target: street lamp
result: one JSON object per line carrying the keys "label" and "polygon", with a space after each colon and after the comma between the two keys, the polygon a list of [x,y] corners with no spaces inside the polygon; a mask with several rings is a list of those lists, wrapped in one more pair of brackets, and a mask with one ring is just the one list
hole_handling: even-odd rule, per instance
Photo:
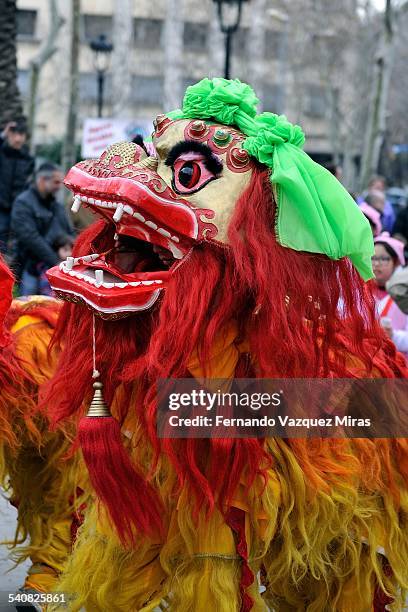
{"label": "street lamp", "polygon": [[113,44],[109,42],[105,34],[100,34],[98,37],[90,41],[90,48],[93,52],[94,67],[97,74],[97,81],[98,91],[97,95],[98,107],[98,118],[102,117],[105,76],[110,64],[110,57],[113,50]]}
{"label": "street lamp", "polygon": [[[230,62],[231,52],[232,36],[238,29],[240,24],[242,11],[242,5],[245,0],[213,0],[217,5],[217,13],[221,31],[225,36],[225,64],[224,75],[226,79],[230,79]],[[229,12],[228,19],[226,19],[226,12]]]}

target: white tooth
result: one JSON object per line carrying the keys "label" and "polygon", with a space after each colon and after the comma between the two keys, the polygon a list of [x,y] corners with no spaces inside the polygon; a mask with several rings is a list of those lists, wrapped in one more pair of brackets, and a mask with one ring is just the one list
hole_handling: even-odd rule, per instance
{"label": "white tooth", "polygon": [[75,196],[71,207],[71,211],[74,213],[78,213],[81,207],[81,199],[79,196]]}
{"label": "white tooth", "polygon": [[91,285],[96,285],[96,283],[95,279],[94,279],[90,277],[85,277],[88,283],[93,284]]}
{"label": "white tooth", "polygon": [[110,208],[116,208],[116,207],[115,203],[111,202],[107,202],[107,207]]}
{"label": "white tooth", "polygon": [[154,223],[150,221],[146,221],[145,224],[151,228],[155,230],[159,227]]}
{"label": "white tooth", "polygon": [[103,284],[102,282],[102,286],[106,288],[110,288],[114,287],[114,283],[108,283],[104,282]]}
{"label": "white tooth", "polygon": [[118,240],[119,238],[119,236],[116,232],[114,235],[114,240]]}
{"label": "white tooth", "polygon": [[68,271],[68,274],[71,276],[75,276],[75,273],[72,271]]}
{"label": "white tooth", "polygon": [[94,255],[89,255],[79,258],[75,259],[75,263],[76,263],[80,260],[85,263],[92,261],[94,257],[92,256]]}
{"label": "white tooth", "polygon": [[82,279],[83,277],[83,275],[82,274],[78,272],[74,272],[74,276],[79,279]]}
{"label": "white tooth", "polygon": [[62,261],[59,265],[59,268],[60,270],[65,272],[66,271],[65,262],[64,260],[63,263]]}
{"label": "white tooth", "polygon": [[126,205],[124,207],[124,211],[128,214],[132,215],[133,214],[133,210],[130,206]]}
{"label": "white tooth", "polygon": [[94,198],[88,197],[88,203],[90,204],[94,204],[95,202]]}
{"label": "white tooth", "polygon": [[161,280],[155,280],[154,282],[157,284],[162,284],[163,281]]}
{"label": "white tooth", "polygon": [[151,285],[155,282],[152,280],[146,280],[141,282],[143,283],[141,284],[146,285]]}
{"label": "white tooth", "polygon": [[116,222],[120,222],[121,219],[123,215],[124,209],[124,205],[122,204],[118,204],[118,205],[115,212],[113,216],[113,221]]}
{"label": "white tooth", "polygon": [[116,287],[123,288],[127,286],[129,284],[125,282],[123,283],[115,283],[114,287],[115,286]]}
{"label": "white tooth", "polygon": [[166,230],[162,228],[158,228],[157,232],[165,236],[166,237],[170,238],[171,236],[170,232],[169,232]]}
{"label": "white tooth", "polygon": [[97,269],[96,271],[95,269],[95,279],[98,284],[102,284],[104,280],[103,277],[103,270],[101,270]]}
{"label": "white tooth", "polygon": [[136,287],[140,285],[142,283],[139,281],[137,282],[132,282],[128,283],[130,284],[130,286]]}
{"label": "white tooth", "polygon": [[168,246],[168,247],[172,254],[175,259],[182,259],[183,257],[183,253],[170,241],[167,242]]}
{"label": "white tooth", "polygon": [[145,218],[140,214],[136,212],[137,213],[133,213],[133,216],[140,221],[144,223],[145,222]]}
{"label": "white tooth", "polygon": [[75,262],[75,259],[72,257],[67,257],[66,262],[66,269],[68,270],[72,270],[73,266]]}
{"label": "white tooth", "polygon": [[83,202],[88,202],[88,197],[83,195],[82,194],[81,199]]}
{"label": "white tooth", "polygon": [[101,200],[97,199],[94,201],[94,204],[97,206],[101,206],[102,203]]}
{"label": "white tooth", "polygon": [[176,236],[172,236],[171,238],[173,241],[178,243],[179,242],[179,238]]}

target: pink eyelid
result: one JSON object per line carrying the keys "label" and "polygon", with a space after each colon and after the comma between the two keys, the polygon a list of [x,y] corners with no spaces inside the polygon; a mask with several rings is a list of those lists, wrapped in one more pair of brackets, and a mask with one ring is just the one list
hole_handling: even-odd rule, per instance
{"label": "pink eyelid", "polygon": [[181,160],[184,161],[204,161],[204,157],[201,153],[192,151],[190,152],[183,153],[177,158],[176,163]]}

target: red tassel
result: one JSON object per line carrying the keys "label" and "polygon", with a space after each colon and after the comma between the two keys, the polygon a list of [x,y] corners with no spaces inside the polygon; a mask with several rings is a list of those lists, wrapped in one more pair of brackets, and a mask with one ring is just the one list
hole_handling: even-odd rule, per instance
{"label": "red tassel", "polygon": [[163,533],[162,508],[157,494],[153,488],[135,469],[122,443],[122,436],[119,424],[110,414],[109,410],[103,400],[101,391],[102,383],[94,382],[95,394],[88,415],[80,420],[78,431],[83,454],[89,473],[92,484],[98,497],[106,507],[120,539],[124,545],[134,543],[138,532],[153,537]]}
{"label": "red tassel", "polygon": [[240,612],[250,612],[253,607],[254,601],[250,595],[246,592],[249,586],[253,584],[255,578],[248,562],[248,552],[245,531],[245,512],[238,508],[231,506],[226,516],[226,522],[233,532],[235,537],[237,551],[242,560],[240,585],[239,585],[241,597],[241,607]]}
{"label": "red tassel", "polygon": [[[374,596],[373,607],[373,612],[386,612],[388,609],[388,605],[393,603],[394,599],[385,594],[376,581]],[[384,574],[388,577],[391,577],[393,572],[386,558],[382,554],[381,556],[382,566]]]}

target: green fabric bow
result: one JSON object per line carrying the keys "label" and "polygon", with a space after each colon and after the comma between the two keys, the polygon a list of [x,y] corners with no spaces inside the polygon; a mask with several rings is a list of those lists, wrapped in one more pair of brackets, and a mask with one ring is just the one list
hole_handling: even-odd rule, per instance
{"label": "green fabric bow", "polygon": [[364,280],[373,278],[371,259],[374,252],[373,236],[369,223],[355,202],[338,180],[327,170],[312,160],[302,149],[305,139],[301,126],[291,124],[285,117],[266,112],[256,116],[257,98],[252,88],[236,79],[232,80],[217,78],[211,80],[206,78],[186,90],[182,109],[168,114],[171,119],[184,118],[212,119],[227,125],[234,125],[247,136],[242,147],[260,162],[272,169],[271,182],[275,186],[277,197],[276,235],[278,240],[283,246],[297,250],[324,254],[333,259],[349,257]]}

